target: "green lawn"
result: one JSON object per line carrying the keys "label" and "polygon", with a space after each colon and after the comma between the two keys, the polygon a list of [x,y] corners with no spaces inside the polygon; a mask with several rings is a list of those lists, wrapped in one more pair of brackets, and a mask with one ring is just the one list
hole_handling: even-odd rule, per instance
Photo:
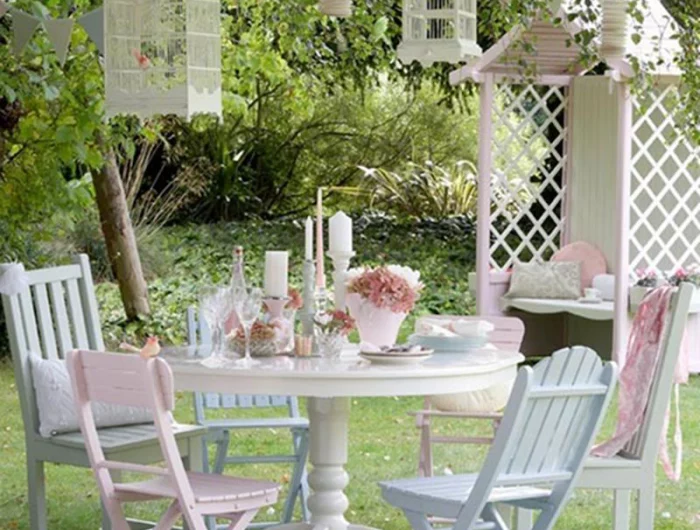
{"label": "green lawn", "polygon": [[[378,479],[413,475],[415,471],[417,456],[417,434],[412,419],[405,413],[418,407],[422,401],[418,398],[354,399],[350,433],[350,453],[348,469],[352,479],[347,491],[351,504],[348,516],[352,520],[387,530],[409,529],[402,515],[382,502],[375,484]],[[679,484],[669,482],[659,469],[656,517],[656,528],[680,530],[700,527],[700,378],[695,377],[682,391],[683,418],[685,441],[684,476]],[[9,362],[0,364],[0,530],[28,529],[28,517],[23,430],[12,372]],[[54,530],[93,530],[98,528],[100,518],[98,492],[89,471],[63,466],[50,465],[47,471],[49,503],[49,529]],[[558,524],[557,529],[576,530],[590,530],[610,528],[610,497],[606,493],[577,491]],[[477,470],[485,452],[483,448],[441,448],[435,453],[438,473],[448,465],[456,471]],[[242,434],[233,443],[242,449],[251,452],[270,450],[287,442],[281,433],[268,432],[262,435]],[[252,466],[233,471],[283,481],[286,471],[284,467]],[[190,395],[180,395],[178,401],[176,419],[184,422],[192,419]],[[439,428],[444,432],[460,429],[486,431],[483,423],[453,423],[443,423]],[[155,516],[154,508],[142,505],[129,512],[136,515]],[[605,432],[611,432],[613,417],[609,414]]]}

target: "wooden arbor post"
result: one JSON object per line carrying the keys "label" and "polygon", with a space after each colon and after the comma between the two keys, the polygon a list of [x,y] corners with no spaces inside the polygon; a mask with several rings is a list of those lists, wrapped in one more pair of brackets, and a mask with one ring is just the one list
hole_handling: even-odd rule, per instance
{"label": "wooden arbor post", "polygon": [[617,183],[616,194],[617,212],[616,216],[617,230],[615,274],[615,289],[612,356],[621,368],[624,366],[628,336],[628,305],[629,271],[630,199],[632,126],[632,102],[629,85],[626,79],[617,73],[613,76],[617,82],[618,112],[618,135],[619,141],[617,149],[616,177]]}
{"label": "wooden arbor post", "polygon": [[476,246],[476,273],[477,315],[488,315],[488,295],[490,279],[490,226],[492,155],[491,151],[492,143],[492,108],[494,97],[494,74],[488,73],[474,79],[481,82],[480,89],[480,111],[479,134],[478,169],[477,237]]}

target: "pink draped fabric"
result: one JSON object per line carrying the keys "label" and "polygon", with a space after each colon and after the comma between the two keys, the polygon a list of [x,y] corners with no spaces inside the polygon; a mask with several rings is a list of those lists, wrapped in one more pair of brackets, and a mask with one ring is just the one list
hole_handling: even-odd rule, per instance
{"label": "pink draped fabric", "polygon": [[[606,442],[593,448],[592,454],[596,456],[611,457],[619,453],[627,443],[631,440],[642,424],[654,377],[662,353],[662,344],[673,288],[666,286],[655,289],[646,295],[635,316],[629,340],[626,361],[619,378],[620,385],[617,424],[614,436]],[[659,456],[667,476],[672,480],[679,480],[682,457],[682,440],[677,385],[674,392],[676,399],[676,427],[674,438],[677,452],[675,466],[671,465],[666,441],[670,415],[667,411],[659,447]],[[688,351],[684,339],[674,377],[674,383],[688,383]]]}

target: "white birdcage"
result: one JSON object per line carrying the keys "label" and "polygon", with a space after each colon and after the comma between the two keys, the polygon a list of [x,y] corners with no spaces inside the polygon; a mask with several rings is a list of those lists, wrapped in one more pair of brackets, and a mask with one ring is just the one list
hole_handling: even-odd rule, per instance
{"label": "white birdcage", "polygon": [[438,62],[447,62],[454,63],[462,61],[469,57],[481,56],[482,51],[477,42],[477,0],[404,0],[402,41],[397,50],[399,58],[406,64],[416,60],[425,66]]}
{"label": "white birdcage", "polygon": [[111,116],[119,114],[135,114],[143,118],[159,114],[175,114],[188,118],[197,113],[214,113],[221,117],[221,73],[220,0],[104,0],[106,115]]}

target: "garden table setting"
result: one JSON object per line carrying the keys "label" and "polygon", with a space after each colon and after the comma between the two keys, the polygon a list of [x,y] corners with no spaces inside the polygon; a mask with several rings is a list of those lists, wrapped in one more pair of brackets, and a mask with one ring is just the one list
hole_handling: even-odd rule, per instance
{"label": "garden table setting", "polygon": [[348,425],[351,397],[379,397],[445,394],[484,389],[496,383],[514,379],[517,364],[524,359],[520,353],[488,349],[476,350],[464,355],[437,355],[421,364],[401,366],[377,365],[360,359],[357,345],[347,345],[338,359],[269,357],[250,367],[236,365],[235,361],[216,367],[209,367],[200,361],[211,353],[211,345],[196,347],[164,348],[160,354],[170,365],[174,373],[176,389],[206,392],[266,394],[284,394],[307,397],[310,426],[310,461],[313,467],[308,479],[313,492],[309,499],[310,523],[293,523],[288,528],[301,529],[321,525],[334,530],[363,527],[349,524],[343,515],[350,505],[343,491],[349,480],[344,468],[347,462],[348,442]]}
{"label": "garden table setting", "polygon": [[[230,286],[207,286],[200,295],[200,341],[183,347],[166,347],[156,353],[171,366],[176,390],[206,393],[297,396],[307,398],[310,432],[310,461],[313,467],[308,479],[312,492],[308,502],[311,522],[282,525],[291,529],[323,527],[332,530],[364,527],[348,523],[344,515],[350,504],[343,491],[350,480],[345,470],[348,457],[348,428],[351,397],[431,396],[476,392],[513,382],[518,364],[525,359],[517,350],[499,349],[488,343],[488,323],[457,321],[449,325],[423,318],[405,345],[396,344],[400,328],[423,288],[418,271],[395,265],[348,269],[352,256],[352,220],[341,211],[329,219],[329,253],[334,265],[333,302],[325,288],[322,218],[320,196],[316,224],[316,256],[313,251],[314,227],[310,217],[305,222],[304,285],[301,294],[288,286],[289,254],[288,250],[265,251],[264,288],[251,287],[245,280],[242,247],[235,248]],[[360,343],[351,343],[347,336],[357,327]],[[301,323],[295,323],[298,311]]]}

